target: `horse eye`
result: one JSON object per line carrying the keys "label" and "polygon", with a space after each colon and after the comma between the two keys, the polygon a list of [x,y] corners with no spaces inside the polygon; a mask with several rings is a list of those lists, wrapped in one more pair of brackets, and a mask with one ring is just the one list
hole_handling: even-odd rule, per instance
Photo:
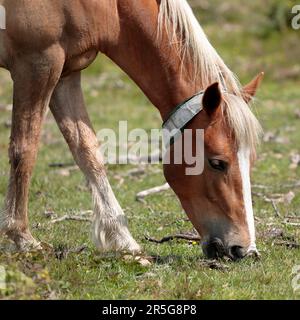
{"label": "horse eye", "polygon": [[216,170],[224,172],[227,169],[228,165],[226,162],[218,159],[210,159],[208,160],[211,167]]}

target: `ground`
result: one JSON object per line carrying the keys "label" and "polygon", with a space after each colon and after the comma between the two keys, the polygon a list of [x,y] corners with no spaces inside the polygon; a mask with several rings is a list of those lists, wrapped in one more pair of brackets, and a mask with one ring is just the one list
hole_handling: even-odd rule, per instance
{"label": "ground", "polygon": [[[147,166],[139,176],[131,172],[136,166],[109,166],[109,177],[115,192],[128,217],[130,229],[137,240],[143,247],[146,255],[151,257],[151,265],[124,256],[100,255],[95,249],[89,237],[90,222],[86,221],[64,221],[53,223],[52,219],[68,215],[76,215],[91,210],[90,195],[82,174],[74,167],[54,168],[49,165],[56,163],[73,163],[72,157],[50,113],[46,119],[38,161],[33,177],[30,195],[30,224],[36,238],[44,242],[45,252],[24,254],[0,252],[0,278],[4,270],[6,275],[6,289],[0,290],[0,298],[11,299],[169,299],[299,299],[300,292],[294,291],[292,285],[294,267],[300,264],[299,242],[300,202],[300,96],[299,31],[292,30],[282,21],[286,8],[282,8],[278,1],[271,0],[263,7],[260,1],[247,2],[237,1],[233,4],[225,4],[217,0],[214,7],[206,1],[191,1],[199,10],[198,15],[213,44],[233,71],[239,75],[242,82],[246,84],[257,72],[266,71],[266,78],[259,92],[254,109],[265,130],[264,139],[258,151],[258,160],[253,171],[253,197],[256,220],[258,244],[262,259],[246,259],[239,262],[221,261],[214,263],[205,260],[198,244],[184,240],[175,240],[159,244],[148,242],[144,236],[159,238],[182,232],[190,232],[192,228],[173,193],[168,191],[146,198],[144,202],[136,201],[136,192],[165,183],[160,165]],[[152,128],[160,128],[161,122],[159,115],[140,91],[122,72],[102,55],[93,66],[84,72],[83,84],[90,115],[96,130],[103,128],[118,128],[118,120],[129,120],[129,128],[142,127],[148,131]],[[7,149],[10,130],[11,81],[7,72],[0,71],[0,203],[3,203],[7,185],[8,169]]]}

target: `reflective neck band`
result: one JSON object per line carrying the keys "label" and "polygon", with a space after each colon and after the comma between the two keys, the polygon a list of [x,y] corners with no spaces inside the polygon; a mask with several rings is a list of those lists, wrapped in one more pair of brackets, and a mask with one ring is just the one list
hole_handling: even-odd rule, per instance
{"label": "reflective neck band", "polygon": [[203,110],[202,99],[203,99],[204,91],[201,91],[178,106],[172,111],[168,117],[164,122],[162,126],[163,130],[163,135],[165,146],[166,148],[173,144],[176,140],[181,134],[186,126],[199,112]]}

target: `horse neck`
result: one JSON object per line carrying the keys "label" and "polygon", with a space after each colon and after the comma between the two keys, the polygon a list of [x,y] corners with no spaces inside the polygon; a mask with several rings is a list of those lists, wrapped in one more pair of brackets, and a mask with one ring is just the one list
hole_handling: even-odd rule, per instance
{"label": "horse neck", "polygon": [[190,81],[187,71],[183,68],[178,52],[174,46],[169,46],[169,39],[164,35],[158,40],[157,33],[158,5],[157,1],[137,1],[131,5],[121,5],[127,2],[121,1],[118,8],[118,21],[116,25],[119,31],[117,38],[106,43],[105,47],[102,51],[110,58],[135,81],[149,99],[160,112],[163,120],[165,120],[167,116],[174,107],[193,95],[196,91],[201,89],[195,83]]}

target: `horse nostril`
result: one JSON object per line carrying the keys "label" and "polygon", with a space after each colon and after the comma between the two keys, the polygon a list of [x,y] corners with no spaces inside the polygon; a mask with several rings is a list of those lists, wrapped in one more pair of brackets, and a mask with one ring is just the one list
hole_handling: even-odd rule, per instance
{"label": "horse nostril", "polygon": [[223,242],[218,238],[213,238],[213,239],[204,245],[203,246],[203,251],[207,258],[211,259],[222,258],[225,254],[225,248]]}
{"label": "horse nostril", "polygon": [[240,259],[244,257],[245,257],[245,252],[243,247],[239,246],[233,246],[229,248],[229,255],[231,259],[236,260]]}

